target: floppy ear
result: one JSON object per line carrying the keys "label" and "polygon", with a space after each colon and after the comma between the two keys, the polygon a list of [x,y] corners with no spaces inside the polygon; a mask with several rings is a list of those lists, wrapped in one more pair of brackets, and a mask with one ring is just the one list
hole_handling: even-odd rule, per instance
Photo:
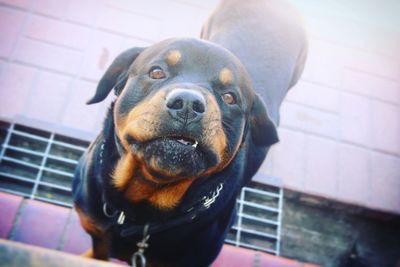
{"label": "floppy ear", "polygon": [[247,132],[243,144],[246,151],[246,155],[245,182],[249,181],[255,174],[265,158],[268,151],[269,147],[279,141],[276,126],[269,117],[266,108],[264,104],[258,95],[255,96],[249,117],[247,123]]}
{"label": "floppy ear", "polygon": [[136,47],[127,50],[120,54],[112,63],[108,68],[98,84],[95,94],[91,99],[87,101],[87,104],[92,104],[100,102],[104,100],[108,95],[113,88],[119,89],[123,87],[127,80],[128,74],[127,72],[130,66],[137,57],[145,48]]}
{"label": "floppy ear", "polygon": [[251,139],[254,144],[258,146],[270,146],[274,144],[279,141],[277,130],[275,125],[268,115],[267,110],[263,102],[257,94],[256,94],[254,98],[253,103],[250,114],[248,120],[248,130],[251,134]]}

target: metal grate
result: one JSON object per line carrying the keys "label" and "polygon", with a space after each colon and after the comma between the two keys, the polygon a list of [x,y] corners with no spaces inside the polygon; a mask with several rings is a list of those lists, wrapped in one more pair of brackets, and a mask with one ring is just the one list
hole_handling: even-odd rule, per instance
{"label": "metal grate", "polygon": [[11,124],[4,122],[0,122],[0,133],[2,144],[0,154],[0,190],[20,195],[31,198],[66,206],[72,206],[71,189],[71,185],[74,169],[80,157],[88,145],[87,142],[16,124]]}
{"label": "metal grate", "polygon": [[254,183],[249,187],[244,187],[241,192],[237,200],[237,205],[238,215],[236,221],[233,226],[228,235],[226,242],[234,245],[266,252],[277,255],[279,255],[280,249],[281,212],[282,210],[282,198],[283,190],[277,187]]}
{"label": "metal grate", "polygon": [[[0,121],[0,143],[2,144],[0,154],[0,191],[12,193],[35,199],[70,207],[72,205],[71,184],[74,170],[78,160],[89,144],[88,142],[20,125]],[[262,184],[253,183],[248,187],[244,187],[237,200],[237,207],[238,215],[235,223],[228,235],[226,242],[234,245],[279,255],[282,201],[283,189]]]}

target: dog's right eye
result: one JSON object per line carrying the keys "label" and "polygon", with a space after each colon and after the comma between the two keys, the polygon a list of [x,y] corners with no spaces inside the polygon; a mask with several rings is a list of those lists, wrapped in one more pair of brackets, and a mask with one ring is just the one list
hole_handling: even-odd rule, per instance
{"label": "dog's right eye", "polygon": [[153,79],[162,79],[166,77],[166,75],[164,71],[159,67],[153,67],[149,72],[149,77]]}

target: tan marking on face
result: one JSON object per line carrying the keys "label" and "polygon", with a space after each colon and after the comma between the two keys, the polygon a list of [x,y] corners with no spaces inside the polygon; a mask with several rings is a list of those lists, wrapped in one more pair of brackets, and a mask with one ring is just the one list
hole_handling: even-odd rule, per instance
{"label": "tan marking on face", "polygon": [[171,66],[173,66],[177,64],[180,60],[182,56],[181,52],[178,50],[172,50],[168,52],[166,59],[167,64]]}
{"label": "tan marking on face", "polygon": [[231,70],[227,68],[223,68],[220,72],[219,77],[220,82],[225,86],[227,86],[232,83],[233,79],[233,74]]}
{"label": "tan marking on face", "polygon": [[[120,141],[122,146],[127,150],[129,150],[129,145],[125,139],[123,135],[124,133],[124,129],[126,128],[126,124],[127,118],[125,115],[124,117],[114,116],[115,124],[115,130],[118,137]],[[117,111],[114,112],[117,113]]]}
{"label": "tan marking on face", "polygon": [[217,173],[221,171],[227,166],[230,164],[239,150],[241,146],[241,143],[238,143],[231,155],[228,156],[225,152],[223,155],[223,157],[220,163],[221,164],[219,164],[213,168],[208,169],[204,174],[206,176],[211,175],[215,173]]}
{"label": "tan marking on face", "polygon": [[116,122],[117,134],[120,139],[122,144],[127,148],[129,147],[124,137],[128,135],[132,137],[136,140],[140,142],[148,141],[150,139],[158,135],[158,130],[161,123],[159,118],[160,110],[160,104],[164,101],[166,93],[165,91],[158,91],[155,95],[141,102],[130,111],[127,116],[123,117],[118,117],[117,115]]}
{"label": "tan marking on face", "polygon": [[221,116],[221,112],[219,108],[218,104],[213,96],[207,94],[207,111],[205,115],[203,120],[204,126],[204,143],[206,144],[214,150],[218,156],[220,161],[222,160],[224,155],[227,144],[227,138],[223,129],[222,125]]}
{"label": "tan marking on face", "polygon": [[134,175],[136,167],[136,161],[131,153],[127,153],[120,158],[114,170],[112,177],[112,182],[115,187],[120,190],[124,190]]}

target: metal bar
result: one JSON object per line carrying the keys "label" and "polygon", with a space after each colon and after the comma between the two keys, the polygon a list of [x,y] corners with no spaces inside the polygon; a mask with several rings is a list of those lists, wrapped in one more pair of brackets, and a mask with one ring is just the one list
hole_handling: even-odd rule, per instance
{"label": "metal bar", "polygon": [[10,142],[12,132],[15,126],[14,124],[11,124],[9,128],[7,130],[7,134],[0,153],[0,162],[2,161],[5,154],[6,148],[9,143],[9,140]]}
{"label": "metal bar", "polygon": [[[34,185],[35,181],[34,179],[30,179],[17,175],[16,175],[9,173],[4,172],[0,172],[0,175],[5,176],[11,179],[17,180],[30,183]],[[72,191],[70,187],[67,187],[51,183],[39,181],[39,185],[47,186],[48,187],[57,189],[65,191],[70,192]]]}
{"label": "metal bar", "polygon": [[[282,217],[282,212],[279,212],[278,215],[278,220],[277,233],[278,239],[276,243],[276,248],[278,257],[280,254],[280,246],[281,238],[280,240],[281,234],[281,229],[282,221],[281,223]],[[280,192],[279,205],[279,210],[282,211],[283,209],[283,190],[284,189],[280,188]]]}
{"label": "metal bar", "polygon": [[[4,160],[16,163],[21,165],[26,166],[37,169],[39,169],[42,167],[38,165],[30,163],[9,157],[3,157]],[[47,167],[46,167],[41,168],[45,171],[46,171],[69,177],[73,178],[73,174],[67,172],[49,168]]]}
{"label": "metal bar", "polygon": [[68,177],[73,178],[74,175],[71,173],[67,172],[54,169],[48,168],[49,167],[44,167],[43,170],[46,171],[61,175]]}
{"label": "metal bar", "polygon": [[[32,134],[27,133],[17,130],[13,130],[13,133],[17,135],[26,137],[32,139],[48,143],[48,138],[43,137]],[[61,141],[54,140],[53,143],[57,145],[82,151],[86,151],[86,147],[69,144]],[[52,134],[54,134],[53,132]]]}
{"label": "metal bar", "polygon": [[255,193],[259,194],[273,197],[278,198],[279,198],[279,194],[274,193],[270,192],[264,191],[261,190],[248,187],[247,187],[242,188],[246,191]]}
{"label": "metal bar", "polygon": [[30,163],[20,160],[12,158],[7,156],[3,156],[3,158],[1,159],[11,162],[16,163],[21,165],[26,166],[37,169],[41,168],[40,167],[39,165]]}
{"label": "metal bar", "polygon": [[[238,217],[238,221],[236,229],[237,230],[236,235],[236,246],[238,247],[240,242],[241,236],[241,231],[240,231],[242,224],[242,219],[239,215]],[[243,208],[242,201],[241,203],[240,201],[236,203],[239,203],[239,214],[243,213]],[[241,190],[240,199],[244,200],[244,191],[243,189]]]}
{"label": "metal bar", "polygon": [[69,187],[67,187],[51,183],[45,182],[41,182],[40,180],[39,185],[40,185],[48,187],[57,189],[68,192],[72,192],[71,188]]}
{"label": "metal bar", "polygon": [[243,247],[252,249],[266,252],[276,255],[276,251],[275,250],[262,247],[254,245],[253,245],[246,243],[240,243],[240,246]]}
{"label": "metal bar", "polygon": [[277,221],[273,221],[271,220],[265,219],[250,215],[243,213],[239,213],[238,215],[244,218],[255,221],[267,224],[270,224],[276,226],[279,224]]}
{"label": "metal bar", "polygon": [[19,191],[17,191],[10,189],[0,187],[0,191],[2,192],[14,194],[16,195],[20,195],[25,197],[29,197],[29,194]]}
{"label": "metal bar", "polygon": [[226,239],[225,238],[225,243],[232,244],[236,246],[237,241],[236,240]]}
{"label": "metal bar", "polygon": [[47,157],[49,153],[54,137],[54,133],[52,133],[47,143],[46,149],[40,166],[39,168],[39,172],[37,173],[36,180],[34,186],[32,190],[32,193],[30,197],[32,199],[34,199],[37,192],[38,187],[42,176],[44,166],[45,166],[47,161]]}
{"label": "metal bar", "polygon": [[[42,157],[46,155],[42,152],[38,152],[33,150],[22,148],[16,146],[8,145],[4,145],[5,147],[10,149],[16,151],[20,152],[37,156],[41,156]],[[48,158],[64,162],[72,164],[76,164],[79,162],[77,161],[59,157],[54,155],[49,154],[48,157]]]}
{"label": "metal bar", "polygon": [[55,204],[60,205],[67,207],[72,207],[72,204],[70,204],[66,202],[55,200],[43,197],[37,196],[34,198],[37,200],[39,200]]}
{"label": "metal bar", "polygon": [[242,203],[245,205],[261,209],[266,210],[277,213],[280,213],[280,210],[279,209],[267,207],[259,204],[247,201],[241,200],[238,201]]}
{"label": "metal bar", "polygon": [[67,163],[76,165],[77,163],[78,165],[78,161],[65,158],[63,158],[49,154],[48,157],[50,159],[59,161]]}
{"label": "metal bar", "polygon": [[49,138],[42,137],[32,134],[27,133],[17,130],[14,129],[13,132],[13,134],[29,138],[35,140],[41,141],[47,143],[48,139]]}
{"label": "metal bar", "polygon": [[[275,235],[269,234],[258,231],[245,228],[242,227],[240,230],[241,231],[245,233],[247,233],[251,234],[268,238],[276,240],[279,238]],[[232,229],[240,231],[239,230],[239,228],[238,230],[236,226],[232,227]]]}
{"label": "metal bar", "polygon": [[84,152],[85,150],[86,152],[87,147],[79,146],[66,143],[61,141],[56,141],[56,140],[52,142],[56,145],[57,145],[65,147],[70,148]]}
{"label": "metal bar", "polygon": [[20,180],[26,182],[32,183],[32,185],[35,181],[34,179],[30,179],[17,175],[9,173],[4,172],[0,172],[0,175],[6,176],[11,179]]}
{"label": "metal bar", "polygon": [[8,145],[3,145],[7,148],[18,152],[22,152],[28,154],[38,156],[42,156],[45,155],[41,152],[39,152],[23,148],[17,147],[18,146]]}

